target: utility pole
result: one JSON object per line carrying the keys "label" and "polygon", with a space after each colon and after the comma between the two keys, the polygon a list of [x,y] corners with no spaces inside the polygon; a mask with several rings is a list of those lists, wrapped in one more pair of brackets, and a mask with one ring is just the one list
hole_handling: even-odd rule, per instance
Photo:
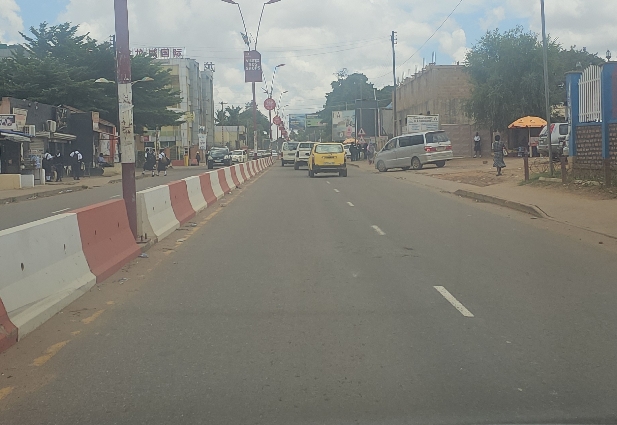
{"label": "utility pole", "polygon": [[258,144],[257,141],[257,114],[256,91],[256,83],[254,82],[252,83],[253,105],[253,119],[254,141],[254,159],[257,159]]}
{"label": "utility pole", "polygon": [[115,35],[117,70],[117,79],[119,107],[119,127],[122,163],[122,189],[128,217],[129,225],[134,237],[137,238],[137,216],[135,166],[135,143],[134,134],[133,99],[131,79],[131,63],[129,39],[129,24],[127,0],[114,0],[115,22]]}
{"label": "utility pole", "polygon": [[542,26],[543,48],[544,75],[545,93],[545,103],[547,120],[547,125],[549,158],[550,176],[554,177],[554,169],[552,145],[551,118],[550,95],[548,63],[548,48],[546,32],[545,9],[545,4],[544,0],[541,0],[541,14]]}
{"label": "utility pole", "polygon": [[397,129],[397,92],[396,69],[396,56],[395,45],[398,43],[396,38],[397,32],[392,31],[391,40],[392,44],[393,66],[393,125],[394,123],[393,131],[393,135],[395,138],[398,134]]}

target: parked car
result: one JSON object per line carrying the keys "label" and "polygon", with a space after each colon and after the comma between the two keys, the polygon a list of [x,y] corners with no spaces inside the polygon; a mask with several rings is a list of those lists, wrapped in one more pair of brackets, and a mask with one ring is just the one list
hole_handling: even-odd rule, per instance
{"label": "parked car", "polygon": [[308,161],[312,150],[315,143],[313,142],[300,142],[296,151],[294,163],[294,169],[297,170],[304,165],[308,165]]}
{"label": "parked car", "polygon": [[391,139],[376,156],[375,161],[375,166],[380,172],[384,172],[389,169],[396,168],[420,170],[427,164],[433,164],[440,168],[445,166],[446,162],[454,158],[452,148],[452,144],[445,131],[431,131],[404,135]]}
{"label": "parked car", "polygon": [[232,163],[243,163],[248,161],[248,155],[247,151],[243,150],[236,150],[231,152]]}
{"label": "parked car", "polygon": [[349,145],[345,145],[344,147],[346,158],[351,158],[350,146]]}
{"label": "parked car", "polygon": [[230,166],[232,163],[232,159],[231,154],[228,148],[213,147],[210,151],[208,157],[207,166],[208,164],[208,169],[212,169],[216,166]]}
{"label": "parked car", "polygon": [[283,167],[287,164],[293,164],[295,161],[295,157],[296,149],[298,148],[299,142],[290,141],[288,142],[284,142],[282,146],[281,155],[281,164]]}
{"label": "parked car", "polygon": [[[564,154],[564,149],[569,143],[570,125],[567,123],[551,123],[551,145],[554,156],[558,157]],[[538,152],[542,155],[549,156],[548,137],[547,126],[544,126],[540,134],[538,146]],[[567,152],[569,155],[569,146]]]}
{"label": "parked car", "polygon": [[343,144],[339,143],[316,143],[310,154],[308,163],[309,169],[308,173],[310,178],[320,173],[338,173],[340,177],[347,177],[347,162]]}

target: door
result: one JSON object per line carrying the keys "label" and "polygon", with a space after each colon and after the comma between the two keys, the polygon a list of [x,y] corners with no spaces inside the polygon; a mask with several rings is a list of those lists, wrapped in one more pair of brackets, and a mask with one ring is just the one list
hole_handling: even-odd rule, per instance
{"label": "door", "polygon": [[397,159],[397,139],[393,139],[387,143],[382,150],[379,155],[378,159],[384,162],[387,168],[393,168],[398,166],[396,165]]}
{"label": "door", "polygon": [[426,153],[424,148],[425,146],[425,139],[423,134],[417,134],[419,135],[414,135],[410,137],[410,155],[409,164],[414,157],[418,157],[423,164],[426,162],[425,155]]}
{"label": "door", "polygon": [[397,157],[396,166],[401,168],[405,167],[409,167],[411,165],[412,151],[412,136],[404,136],[399,138],[399,142],[397,152]]}

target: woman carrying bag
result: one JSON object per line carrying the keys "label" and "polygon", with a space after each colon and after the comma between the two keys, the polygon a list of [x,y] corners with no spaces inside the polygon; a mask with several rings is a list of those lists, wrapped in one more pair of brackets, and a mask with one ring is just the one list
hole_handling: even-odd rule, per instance
{"label": "woman carrying bag", "polygon": [[494,162],[493,167],[497,169],[497,176],[502,176],[502,169],[506,167],[504,160],[504,156],[508,156],[508,152],[503,141],[501,141],[501,136],[496,134],[495,139],[492,147],[493,147]]}

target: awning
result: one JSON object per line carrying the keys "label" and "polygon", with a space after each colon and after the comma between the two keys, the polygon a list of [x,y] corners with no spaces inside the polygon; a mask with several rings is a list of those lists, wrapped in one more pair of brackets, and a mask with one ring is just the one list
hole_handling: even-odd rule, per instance
{"label": "awning", "polygon": [[28,142],[31,140],[32,136],[29,135],[24,133],[6,130],[0,130],[0,140],[2,139],[6,139],[17,143],[21,143]]}
{"label": "awning", "polygon": [[517,128],[541,128],[547,125],[547,123],[544,119],[537,117],[528,116],[519,119],[512,123],[508,128],[512,129]]}
{"label": "awning", "polygon": [[68,134],[59,133],[41,132],[37,132],[35,137],[41,137],[46,138],[51,140],[64,141],[72,141],[77,139],[77,136]]}

